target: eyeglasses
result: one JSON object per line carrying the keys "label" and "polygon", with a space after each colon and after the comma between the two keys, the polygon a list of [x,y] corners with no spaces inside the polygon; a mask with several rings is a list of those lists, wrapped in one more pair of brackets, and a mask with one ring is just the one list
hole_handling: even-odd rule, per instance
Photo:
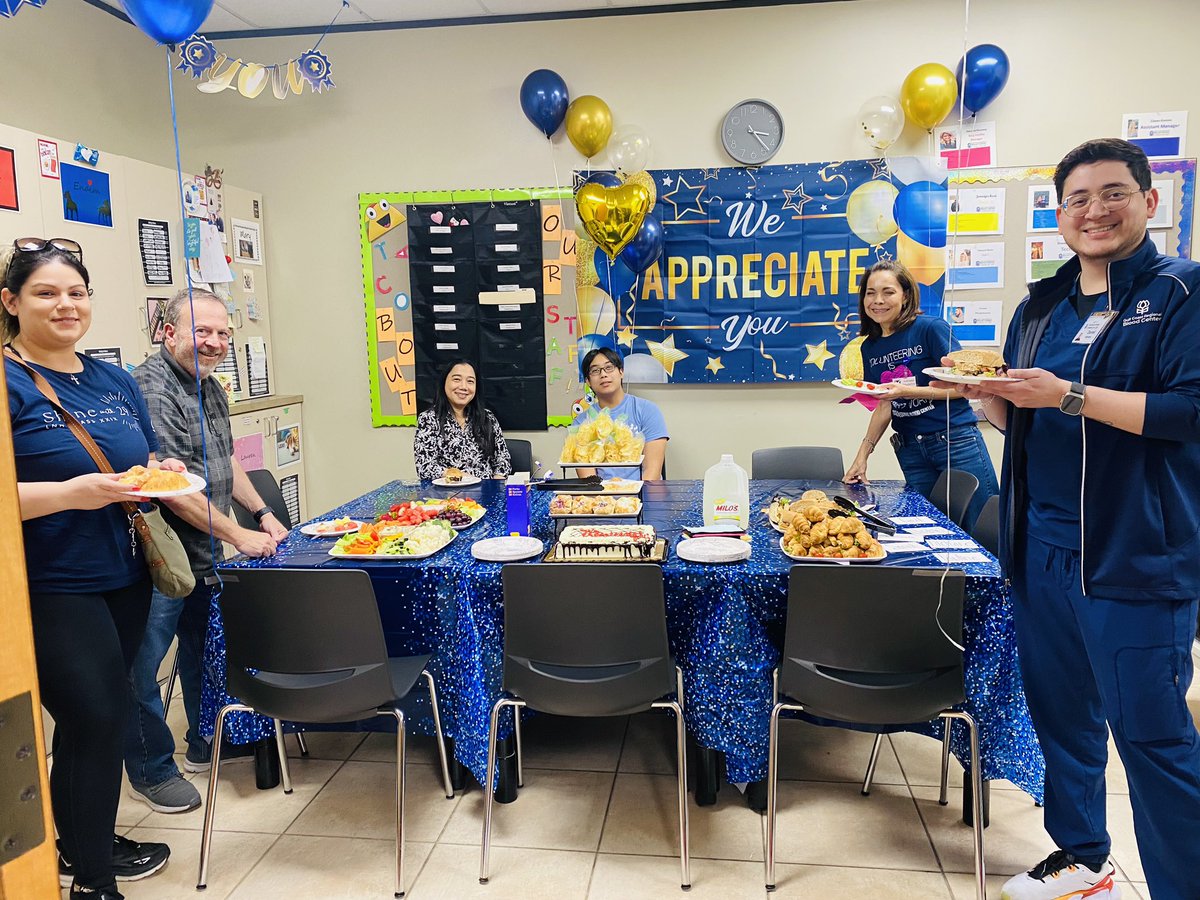
{"label": "eyeglasses", "polygon": [[616,371],[617,371],[617,366],[611,363],[602,367],[593,367],[588,370],[588,377],[598,377],[604,375],[609,375]]}
{"label": "eyeglasses", "polygon": [[13,241],[13,247],[17,250],[23,252],[41,252],[51,248],[74,255],[78,258],[79,262],[83,262],[83,253],[81,245],[75,241],[63,238],[54,238],[48,239],[33,237],[24,237]]}
{"label": "eyeglasses", "polygon": [[1098,200],[1105,212],[1123,209],[1128,206],[1133,195],[1137,193],[1146,193],[1145,189],[1132,190],[1126,187],[1116,187],[1102,191],[1098,194],[1084,194],[1072,195],[1062,202],[1061,208],[1066,215],[1073,217],[1081,217],[1089,212],[1094,202]]}

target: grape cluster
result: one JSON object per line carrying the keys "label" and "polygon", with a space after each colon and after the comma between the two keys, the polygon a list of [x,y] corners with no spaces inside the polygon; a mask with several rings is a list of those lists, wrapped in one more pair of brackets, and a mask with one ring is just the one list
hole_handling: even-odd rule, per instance
{"label": "grape cluster", "polygon": [[439,513],[437,518],[443,519],[449,522],[453,527],[460,528],[469,525],[472,521],[472,517],[468,514],[458,509],[448,508]]}

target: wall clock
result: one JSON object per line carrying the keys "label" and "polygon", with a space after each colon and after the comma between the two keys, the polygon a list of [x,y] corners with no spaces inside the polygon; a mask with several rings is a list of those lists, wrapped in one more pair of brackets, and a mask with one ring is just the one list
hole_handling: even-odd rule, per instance
{"label": "wall clock", "polygon": [[772,158],[778,150],[782,142],[784,131],[783,119],[778,110],[771,104],[760,99],[747,99],[735,105],[725,116],[721,129],[722,143],[727,153],[736,161],[745,165],[762,165]]}

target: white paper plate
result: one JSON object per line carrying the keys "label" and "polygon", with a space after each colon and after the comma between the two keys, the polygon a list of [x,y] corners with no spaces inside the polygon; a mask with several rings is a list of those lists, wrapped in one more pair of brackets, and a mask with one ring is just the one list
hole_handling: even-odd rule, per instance
{"label": "white paper plate", "polygon": [[437,478],[432,480],[432,484],[441,487],[460,487],[476,485],[480,483],[481,479],[476,476],[465,473],[461,480],[455,482],[449,481],[444,478]]}
{"label": "white paper plate", "polygon": [[951,368],[941,367],[930,367],[923,371],[932,379],[949,383],[964,384],[970,385],[996,383],[1014,383],[1024,380],[1017,378],[997,376],[990,377],[955,374]]}
{"label": "white paper plate", "polygon": [[[549,514],[551,518],[558,519],[625,518],[632,518],[641,514],[643,503],[639,500],[637,506],[632,512],[584,513],[562,513],[551,510]],[[603,494],[595,494],[583,496],[603,496]]]}
{"label": "white paper plate", "polygon": [[675,547],[676,556],[686,561],[701,563],[727,563],[740,561],[749,558],[751,554],[751,543],[734,538],[722,537],[700,537],[681,540]]}
{"label": "white paper plate", "polygon": [[441,551],[458,536],[456,532],[446,543],[434,550],[425,553],[401,555],[393,554],[344,554],[335,552],[335,548],[331,548],[328,555],[338,559],[384,561],[404,561],[425,559]]}
{"label": "white paper plate", "polygon": [[126,492],[128,496],[136,498],[167,498],[188,495],[202,491],[206,486],[206,479],[185,471],[184,475],[188,482],[188,487],[173,490],[161,491],[130,491]]}
{"label": "white paper plate", "polygon": [[887,546],[882,544],[884,551],[884,555],[879,557],[844,558],[796,556],[788,552],[784,547],[785,538],[781,536],[779,543],[781,551],[790,558],[801,562],[847,564],[873,564],[878,563],[887,558]]}
{"label": "white paper plate", "polygon": [[340,530],[322,530],[323,526],[330,526],[334,520],[328,520],[323,522],[313,522],[299,528],[302,534],[315,537],[340,537],[346,534],[356,532],[363,523],[358,521],[352,520],[344,525]]}
{"label": "white paper plate", "polygon": [[870,395],[875,394],[881,396],[885,396],[889,393],[888,386],[863,380],[861,386],[845,384],[841,379],[834,379],[830,382],[834,387],[852,392]]}
{"label": "white paper plate", "polygon": [[484,539],[472,544],[471,551],[475,558],[486,561],[505,562],[527,559],[541,554],[545,548],[542,541],[533,537],[509,535]]}
{"label": "white paper plate", "polygon": [[560,460],[557,464],[559,467],[568,468],[588,467],[597,468],[615,468],[640,466],[644,460],[644,453],[635,460],[627,461],[603,461],[598,463],[584,462],[568,462]]}

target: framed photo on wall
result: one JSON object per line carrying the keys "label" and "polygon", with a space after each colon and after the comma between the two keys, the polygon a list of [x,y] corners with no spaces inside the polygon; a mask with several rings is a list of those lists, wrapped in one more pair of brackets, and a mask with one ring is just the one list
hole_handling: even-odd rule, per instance
{"label": "framed photo on wall", "polygon": [[163,340],[164,316],[166,310],[167,298],[157,297],[147,297],[146,302],[147,333],[153,345],[160,346]]}
{"label": "framed photo on wall", "polygon": [[4,147],[0,147],[0,209],[15,211],[19,211],[18,190],[17,192],[14,150]]}
{"label": "framed photo on wall", "polygon": [[258,265],[262,265],[260,226],[256,223],[238,219],[232,219],[232,233],[233,255],[236,262]]}

